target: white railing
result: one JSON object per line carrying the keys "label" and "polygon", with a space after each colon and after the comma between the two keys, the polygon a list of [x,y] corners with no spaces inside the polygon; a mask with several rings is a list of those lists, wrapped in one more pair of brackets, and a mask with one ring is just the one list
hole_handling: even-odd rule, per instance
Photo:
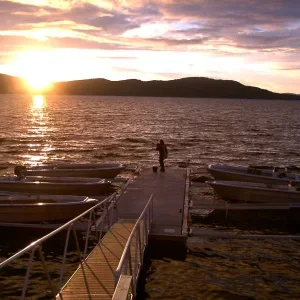
{"label": "white railing", "polygon": [[[29,281],[30,273],[36,252],[38,252],[48,283],[50,289],[54,298],[61,288],[63,284],[63,278],[70,237],[70,233],[72,229],[74,237],[78,255],[81,263],[83,263],[87,256],[88,244],[91,232],[94,232],[97,238],[98,242],[100,241],[104,230],[104,226],[106,225],[108,230],[112,225],[116,210],[116,195],[115,193],[94,206],[50,233],[32,243],[23,249],[1,263],[0,264],[0,270],[6,267],[19,258],[30,252],[28,264],[21,296],[20,299],[24,299],[25,297]],[[65,230],[67,230],[62,260],[60,268],[59,280],[58,287],[54,288],[42,250],[42,246],[46,241]],[[88,216],[88,219],[85,226],[85,238],[83,254],[81,252],[76,229],[76,225],[81,224],[80,228],[83,229],[82,222],[82,218]],[[96,213],[100,211],[101,215],[97,220]]]}
{"label": "white railing", "polygon": [[[153,216],[153,193],[149,199],[144,209],[135,224],[125,246],[124,250],[117,268],[115,271],[115,284],[117,285],[119,279],[121,275],[128,275],[132,276],[131,287],[132,292],[134,297],[136,296],[137,283],[140,271],[142,267],[145,249],[148,243],[148,238],[151,227]],[[134,254],[134,258],[131,255],[132,250]]]}

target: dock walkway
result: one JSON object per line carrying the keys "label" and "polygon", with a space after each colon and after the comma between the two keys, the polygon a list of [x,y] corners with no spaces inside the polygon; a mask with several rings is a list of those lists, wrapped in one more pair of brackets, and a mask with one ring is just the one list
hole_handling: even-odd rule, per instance
{"label": "dock walkway", "polygon": [[[118,220],[105,235],[101,241],[96,246],[87,258],[85,262],[80,265],[69,280],[64,286],[61,291],[57,296],[56,299],[112,299],[115,289],[115,271],[118,265],[126,243],[133,228],[136,220]],[[130,255],[134,256],[136,252],[132,251]],[[133,246],[131,250],[135,250]]]}
{"label": "dock walkway", "polygon": [[153,194],[153,221],[150,234],[151,237],[157,237],[162,236],[170,239],[183,238],[187,238],[183,231],[185,206],[186,194],[187,169],[168,169],[164,172],[153,172],[152,169],[147,168],[141,170],[141,174],[132,180],[121,197],[118,199],[118,216],[122,219],[135,219],[139,216],[151,194]]}
{"label": "dock walkway", "polygon": [[[152,169],[145,169],[129,183],[125,191],[117,200],[118,215],[119,221],[113,225],[111,229],[106,233],[102,240],[93,250],[84,263],[81,264],[73,275],[62,289],[56,299],[111,299],[115,289],[115,279],[114,274],[129,236],[134,226],[135,221],[139,218],[149,199],[153,194],[152,211],[152,223],[150,234],[153,238],[164,238],[185,241],[187,236],[183,231],[183,227],[185,223],[186,210],[187,180],[187,171],[184,169],[167,169],[166,172],[153,172]],[[136,254],[133,250],[130,255],[134,257]]]}

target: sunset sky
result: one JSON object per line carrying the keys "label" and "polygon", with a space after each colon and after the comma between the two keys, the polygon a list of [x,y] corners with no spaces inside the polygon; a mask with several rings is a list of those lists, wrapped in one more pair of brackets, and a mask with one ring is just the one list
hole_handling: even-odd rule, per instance
{"label": "sunset sky", "polygon": [[91,78],[104,78],[112,80],[119,80],[132,78],[144,80],[166,80],[185,77],[204,77],[236,80],[246,85],[251,85],[277,92],[288,92],[300,94],[300,0],[134,0],[130,1],[122,0],[16,0],[6,1],[0,0],[0,73],[24,77],[33,85],[46,85],[52,81],[58,81]]}

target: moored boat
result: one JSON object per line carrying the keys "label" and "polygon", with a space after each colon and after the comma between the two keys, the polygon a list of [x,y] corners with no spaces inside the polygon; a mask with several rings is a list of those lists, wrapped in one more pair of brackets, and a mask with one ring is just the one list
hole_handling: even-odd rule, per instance
{"label": "moored boat", "polygon": [[240,181],[268,183],[272,184],[281,183],[283,184],[291,182],[300,182],[300,175],[286,168],[255,166],[244,167],[242,166],[215,165],[209,165],[208,168],[209,173],[217,180],[234,181]]}
{"label": "moored boat", "polygon": [[15,166],[15,175],[32,176],[42,176],[65,177],[82,177],[109,178],[113,178],[117,176],[125,167],[121,164],[111,164],[107,163],[91,164],[72,164],[60,163],[62,164],[44,165],[36,166],[28,168],[24,166]]}
{"label": "moored boat", "polygon": [[93,206],[97,204],[99,200],[83,196],[49,195],[35,195],[31,194],[29,195],[23,194],[3,195],[0,195],[0,222],[5,223],[16,223],[53,222],[69,220],[79,215]]}
{"label": "moored boat", "polygon": [[226,200],[237,202],[270,203],[300,203],[300,187],[289,184],[279,184],[259,183],[251,182],[229,181],[215,180],[217,181],[206,181],[217,193],[221,197]]}
{"label": "moored boat", "polygon": [[104,194],[108,192],[111,185],[110,181],[105,179],[95,178],[67,177],[49,177],[37,176],[17,177],[4,177],[0,178],[0,190],[5,191],[48,194],[57,195],[68,195],[91,196],[95,196]]}

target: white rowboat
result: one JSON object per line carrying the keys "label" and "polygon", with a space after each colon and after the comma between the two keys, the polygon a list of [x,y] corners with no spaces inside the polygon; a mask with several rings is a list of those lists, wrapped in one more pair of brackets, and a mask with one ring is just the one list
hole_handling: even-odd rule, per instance
{"label": "white rowboat", "polygon": [[90,196],[95,196],[104,194],[108,192],[111,185],[110,181],[104,179],[94,178],[68,177],[54,177],[32,176],[26,177],[0,177],[0,191],[10,191],[15,192],[36,193],[42,194],[61,195],[67,195]]}
{"label": "white rowboat", "polygon": [[294,186],[290,184],[277,184],[255,183],[251,182],[229,181],[225,181],[218,180],[214,181],[206,181],[217,193],[221,197],[226,200],[237,202],[266,203],[300,203],[300,187]]}
{"label": "white rowboat", "polygon": [[49,222],[65,221],[74,218],[98,203],[98,200],[82,196],[40,195],[12,194],[14,195],[0,195],[0,222],[16,223]]}
{"label": "white rowboat", "polygon": [[239,166],[217,165],[209,165],[208,168],[209,173],[217,180],[236,181],[259,182],[264,183],[277,184],[288,184],[289,182],[300,183],[300,175],[291,171],[286,168],[260,167],[245,167]]}
{"label": "white rowboat", "polygon": [[24,166],[15,166],[15,175],[32,176],[70,177],[84,177],[107,178],[113,178],[117,176],[125,167],[121,164],[99,164],[70,164],[60,163],[62,164],[44,165],[27,168]]}

